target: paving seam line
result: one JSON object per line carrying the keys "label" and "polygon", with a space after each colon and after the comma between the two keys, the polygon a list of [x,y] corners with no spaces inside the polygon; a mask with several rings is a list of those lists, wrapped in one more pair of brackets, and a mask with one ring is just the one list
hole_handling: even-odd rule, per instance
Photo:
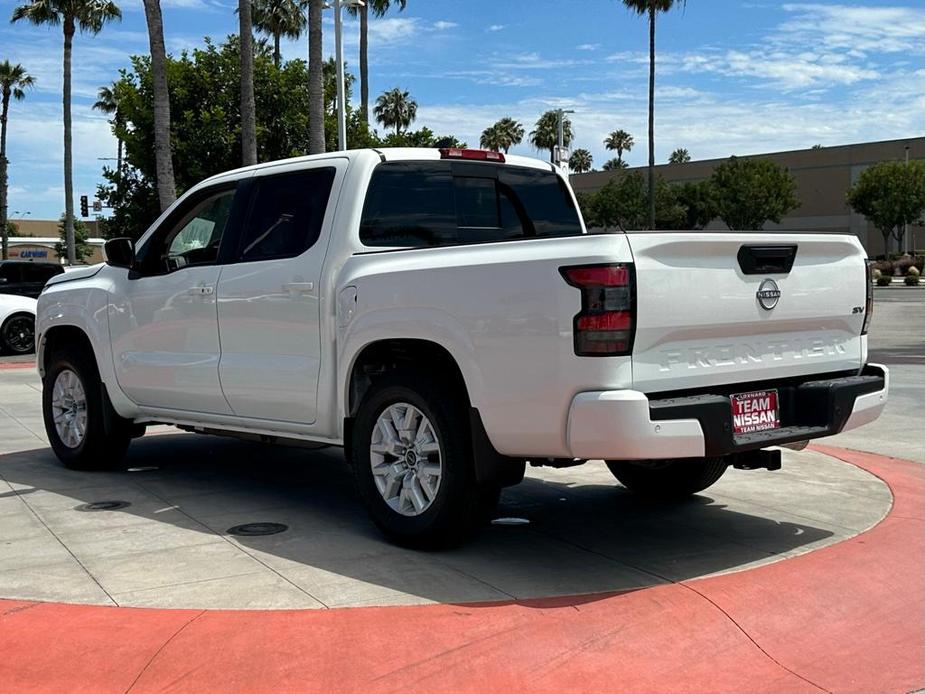
{"label": "paving seam line", "polygon": [[168,638],[164,642],[155,652],[148,661],[141,669],[131,684],[126,690],[125,694],[127,694],[133,689],[140,679],[160,654],[169,644],[173,640],[183,631],[195,621],[205,614],[208,611],[203,609],[188,620],[181,626]]}
{"label": "paving seam line", "polygon": [[[770,654],[727,612],[715,602],[695,588],[686,583],[685,580],[676,581],[651,570],[640,567],[628,562],[616,560],[592,549],[583,546],[578,543],[566,540],[552,535],[547,535],[561,542],[609,560],[615,563],[622,564],[643,573],[648,574],[663,581],[668,584],[688,589],[722,613],[728,621],[732,623],[766,658],[783,670],[804,681],[820,691],[832,694],[832,693],[796,672],[788,668]],[[875,524],[879,525],[882,519]]]}
{"label": "paving seam line", "polygon": [[67,552],[86,574],[99,588],[107,597],[112,603],[112,605],[117,607],[120,605],[80,560],[74,553],[48,525],[35,509],[31,507],[22,494],[15,490],[7,479],[0,474],[0,477],[10,490],[54,538]]}
{"label": "paving seam line", "polygon": [[813,687],[827,694],[832,694],[832,692],[824,688],[802,675],[786,666],[775,658],[766,650],[724,609],[720,605],[688,583],[683,581],[676,584],[691,591],[707,602],[724,615],[726,619],[730,622],[763,654],[771,661],[783,670],[804,681]]}
{"label": "paving seam line", "polygon": [[146,492],[159,499],[164,503],[173,506],[181,513],[195,523],[201,526],[224,541],[232,547],[236,549],[273,573],[305,595],[320,604],[325,609],[331,609],[330,606],[300,586],[265,562],[260,559],[249,552],[241,545],[232,541],[222,533],[216,530],[204,521],[194,517],[185,511],[179,504],[175,504],[165,497],[158,493],[146,487],[140,482],[136,482],[137,486]]}

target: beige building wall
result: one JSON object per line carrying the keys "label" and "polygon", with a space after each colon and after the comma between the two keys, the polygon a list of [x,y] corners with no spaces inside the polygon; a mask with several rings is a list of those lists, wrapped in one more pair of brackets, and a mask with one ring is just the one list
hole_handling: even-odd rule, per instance
{"label": "beige building wall", "polygon": [[[10,259],[31,260],[41,262],[62,262],[53,248],[59,237],[59,220],[10,219],[18,228],[19,237],[10,237],[9,254]],[[99,237],[99,225],[97,221],[81,220],[89,233],[92,254],[83,261],[86,265],[102,262],[102,241]]]}
{"label": "beige building wall", "polygon": [[[925,137],[865,143],[747,156],[742,158],[767,158],[787,168],[795,178],[800,206],[784,218],[780,224],[767,224],[764,229],[790,231],[815,231],[851,233],[858,237],[872,258],[884,253],[882,234],[862,216],[854,213],[846,202],[847,191],[863,170],[874,164],[889,160],[904,160],[908,149],[910,159],[925,160]],[[679,164],[656,166],[657,173],[671,183],[704,180],[710,176],[714,167],[726,160],[712,159]],[[598,190],[617,173],[600,171],[570,176],[575,191],[590,192]],[[911,225],[907,231],[906,248],[925,249],[925,227]],[[721,221],[716,221],[707,228],[725,229]],[[628,169],[646,171],[645,166]],[[645,142],[639,142],[636,147],[645,147]]]}

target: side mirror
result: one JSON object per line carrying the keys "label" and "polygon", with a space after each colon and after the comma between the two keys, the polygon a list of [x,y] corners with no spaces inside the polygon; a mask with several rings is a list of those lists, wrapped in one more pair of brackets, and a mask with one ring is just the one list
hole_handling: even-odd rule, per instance
{"label": "side mirror", "polygon": [[127,268],[131,269],[134,264],[135,255],[134,246],[132,239],[125,237],[111,239],[105,242],[103,249],[103,254],[105,262],[110,266]]}

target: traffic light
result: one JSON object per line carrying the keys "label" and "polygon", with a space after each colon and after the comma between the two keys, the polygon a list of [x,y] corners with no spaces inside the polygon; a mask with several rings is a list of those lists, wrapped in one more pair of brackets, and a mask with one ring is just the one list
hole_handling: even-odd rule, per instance
{"label": "traffic light", "polygon": [[88,196],[83,194],[80,198],[80,212],[82,217],[89,217],[88,200]]}

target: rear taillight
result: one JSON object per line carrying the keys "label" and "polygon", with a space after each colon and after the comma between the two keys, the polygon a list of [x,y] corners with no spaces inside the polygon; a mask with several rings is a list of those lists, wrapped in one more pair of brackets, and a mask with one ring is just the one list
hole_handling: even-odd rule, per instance
{"label": "rear taillight", "polygon": [[565,267],[559,269],[567,283],[581,291],[581,311],[575,316],[573,326],[575,353],[580,356],[622,356],[631,354],[635,329],[635,298],[634,293],[635,279],[634,266],[630,264],[610,264],[604,265]]}
{"label": "rear taillight", "polygon": [[861,334],[865,336],[868,332],[873,312],[873,282],[872,265],[866,262],[866,291],[865,314]]}

